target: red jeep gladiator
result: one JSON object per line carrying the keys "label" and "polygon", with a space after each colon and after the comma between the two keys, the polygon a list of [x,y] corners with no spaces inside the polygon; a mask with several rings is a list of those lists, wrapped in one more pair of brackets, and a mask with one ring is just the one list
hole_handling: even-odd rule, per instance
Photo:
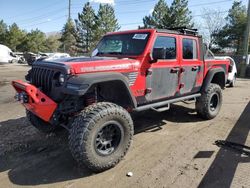
{"label": "red jeep gladiator", "polygon": [[170,104],[181,101],[196,99],[196,113],[205,119],[212,119],[219,113],[222,102],[222,90],[225,86],[230,62],[226,60],[216,60],[209,57],[202,41],[202,37],[198,35],[197,31],[183,28],[173,30],[167,30],[147,29],[110,33],[104,36],[98,44],[91,57],[80,57],[60,59],[53,61],[37,61],[32,66],[26,77],[27,82],[17,80],[12,83],[17,92],[16,99],[24,105],[27,113],[27,117],[33,126],[46,133],[56,131],[60,126],[69,130],[69,146],[73,157],[79,164],[83,164],[92,170],[98,172],[114,167],[125,155],[129,149],[134,131],[133,122],[130,115],[131,112],[138,112],[146,110],[164,111],[169,109]]}

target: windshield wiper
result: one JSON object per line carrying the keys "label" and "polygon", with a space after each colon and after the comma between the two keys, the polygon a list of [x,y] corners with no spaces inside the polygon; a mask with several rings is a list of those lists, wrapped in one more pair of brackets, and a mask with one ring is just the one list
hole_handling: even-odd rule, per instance
{"label": "windshield wiper", "polygon": [[111,55],[123,55],[123,53],[121,52],[98,52],[97,55],[102,55],[106,54]]}
{"label": "windshield wiper", "polygon": [[108,54],[117,55],[122,55],[124,53],[120,52],[108,52]]}

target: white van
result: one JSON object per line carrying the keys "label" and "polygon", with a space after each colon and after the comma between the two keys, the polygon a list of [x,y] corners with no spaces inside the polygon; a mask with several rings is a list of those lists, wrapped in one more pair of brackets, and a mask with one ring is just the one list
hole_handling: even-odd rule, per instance
{"label": "white van", "polygon": [[0,44],[0,64],[7,63],[17,63],[18,61],[18,59],[11,50],[11,48],[10,50],[7,46],[3,45]]}

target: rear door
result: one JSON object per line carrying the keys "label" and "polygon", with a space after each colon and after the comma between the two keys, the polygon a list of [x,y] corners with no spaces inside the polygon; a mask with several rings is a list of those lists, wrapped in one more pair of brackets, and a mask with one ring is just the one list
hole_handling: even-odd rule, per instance
{"label": "rear door", "polygon": [[181,60],[181,66],[180,87],[180,91],[179,91],[181,95],[189,94],[197,92],[200,88],[202,83],[203,69],[203,62],[200,58],[200,56],[199,41],[197,37],[182,36],[181,39],[181,44],[182,48],[181,53],[182,51]]}
{"label": "rear door", "polygon": [[178,90],[179,78],[179,74],[180,64],[178,60],[179,54],[177,53],[178,51],[178,47],[177,43],[178,39],[178,36],[165,34],[158,34],[156,37],[154,45],[153,49],[154,48],[164,48],[164,50],[166,50],[165,58],[164,59],[160,59],[156,62],[152,63],[150,69],[148,70],[147,77],[147,87],[149,91],[147,92],[146,99],[149,101],[160,100],[166,98],[171,97],[175,95],[177,90]]}

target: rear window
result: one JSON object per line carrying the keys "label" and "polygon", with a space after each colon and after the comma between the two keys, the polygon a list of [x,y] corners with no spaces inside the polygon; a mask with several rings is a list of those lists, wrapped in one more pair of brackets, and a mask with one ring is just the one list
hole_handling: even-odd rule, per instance
{"label": "rear window", "polygon": [[183,59],[196,59],[198,58],[197,51],[197,45],[196,40],[192,39],[190,39],[184,38],[182,42],[183,46]]}

